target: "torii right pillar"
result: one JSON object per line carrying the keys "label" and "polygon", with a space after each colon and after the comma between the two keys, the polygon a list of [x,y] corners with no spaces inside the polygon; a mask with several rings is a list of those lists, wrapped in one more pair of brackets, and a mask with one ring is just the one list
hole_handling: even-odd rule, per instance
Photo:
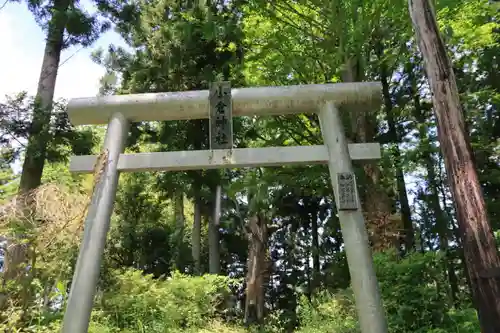
{"label": "torii right pillar", "polygon": [[379,290],[372,257],[372,253],[369,244],[367,231],[359,200],[354,173],[346,139],[339,111],[333,102],[327,102],[319,109],[319,117],[324,143],[327,147],[329,155],[328,166],[344,242],[359,321],[362,333],[387,333],[387,324]]}

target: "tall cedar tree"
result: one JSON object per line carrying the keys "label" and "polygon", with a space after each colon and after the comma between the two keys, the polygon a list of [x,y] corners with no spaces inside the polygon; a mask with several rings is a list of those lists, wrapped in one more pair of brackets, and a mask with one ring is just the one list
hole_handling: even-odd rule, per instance
{"label": "tall cedar tree", "polygon": [[90,16],[78,6],[78,1],[72,0],[55,0],[46,2],[28,2],[28,6],[38,24],[46,31],[47,36],[42,65],[37,90],[32,122],[29,132],[28,144],[26,149],[19,189],[20,194],[29,192],[40,185],[44,165],[46,157],[46,152],[50,136],[50,122],[52,105],[61,54],[64,49],[74,45],[88,46],[98,37],[99,33],[108,28],[109,24],[101,24],[96,16]]}
{"label": "tall cedar tree", "polygon": [[[62,51],[67,48],[74,45],[88,46],[104,31],[109,28],[109,24],[101,22],[98,17],[87,14],[79,5],[78,1],[72,0],[55,0],[51,1],[27,1],[28,9],[33,13],[35,20],[46,33],[47,37],[34,106],[32,112],[32,119],[28,131],[28,142],[26,148],[18,193],[22,196],[26,195],[41,184],[43,170],[51,137],[51,124],[53,100],[57,75]],[[26,259],[26,249],[22,242],[8,246],[4,271],[4,281],[20,277],[19,265]],[[29,206],[21,208],[29,210]]]}
{"label": "tall cedar tree", "polygon": [[422,53],[433,97],[434,110],[437,121],[438,135],[449,181],[456,208],[458,221],[461,232],[467,269],[471,281],[473,298],[478,312],[482,333],[495,333],[500,332],[500,282],[498,275],[500,263],[494,238],[487,214],[485,201],[479,181],[472,149],[464,120],[463,111],[461,106],[455,77],[452,66],[438,28],[433,7],[429,0],[409,0],[409,8],[419,48]]}

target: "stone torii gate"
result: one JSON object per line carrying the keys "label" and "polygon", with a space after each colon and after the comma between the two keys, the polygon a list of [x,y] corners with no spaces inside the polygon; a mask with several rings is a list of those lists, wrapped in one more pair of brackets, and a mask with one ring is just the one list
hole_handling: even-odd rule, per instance
{"label": "stone torii gate", "polygon": [[[84,234],[73,278],[62,329],[63,333],[87,333],[106,238],[114,205],[120,172],[151,171],[173,171],[222,168],[236,168],[256,166],[275,166],[297,164],[328,164],[342,231],[359,321],[363,333],[387,333],[387,326],[376,277],[364,219],[361,209],[351,160],[372,160],[380,158],[380,145],[376,143],[347,144],[338,107],[380,106],[381,86],[375,82],[325,84],[231,89],[227,82],[213,85],[210,90],[179,92],[138,94],[72,99],[68,106],[69,119],[74,125],[95,124],[108,124],[101,159],[103,163],[99,179],[96,184],[85,222]],[[324,145],[258,148],[232,149],[232,116],[253,116],[295,114],[318,112]],[[123,154],[130,122],[205,119],[211,119],[211,150]],[[80,173],[92,173],[99,156],[73,156],[69,170]]]}

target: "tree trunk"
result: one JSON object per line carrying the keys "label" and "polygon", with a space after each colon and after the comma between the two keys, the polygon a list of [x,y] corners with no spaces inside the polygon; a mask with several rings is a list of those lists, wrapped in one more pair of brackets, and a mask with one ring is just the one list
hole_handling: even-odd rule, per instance
{"label": "tree trunk", "polygon": [[[430,153],[431,147],[424,147],[424,158],[426,162],[427,176],[429,189],[430,191],[429,204],[434,214],[439,243],[439,248],[445,255],[445,272],[451,288],[446,287],[448,293],[453,304],[456,304],[457,297],[456,290],[456,278],[452,261],[452,257],[450,256],[449,245],[449,238],[448,219],[440,204],[438,188],[438,181],[435,170],[435,164]],[[424,138],[427,136],[427,128],[422,127],[420,135]],[[423,140],[428,143],[428,138]],[[455,288],[453,284],[455,281]]]}
{"label": "tree trunk", "polygon": [[219,230],[219,226],[221,206],[221,186],[217,185],[215,192],[215,196],[213,214],[213,218],[211,219],[211,223],[209,223],[208,233],[209,257],[209,274],[220,274],[220,267]]}
{"label": "tree trunk", "polygon": [[[194,189],[194,217],[192,235],[192,254],[194,265],[194,275],[201,275],[203,272],[201,265],[201,240],[202,218],[202,197],[201,190],[203,182],[203,174],[201,170],[197,170],[192,172],[193,185]],[[206,123],[204,120],[192,120],[191,123],[193,127],[190,134],[192,135],[194,149],[199,150],[203,149],[203,143],[207,141],[207,137],[206,136],[207,132],[205,127]]]}
{"label": "tree trunk", "polygon": [[25,262],[27,250],[27,244],[16,244],[14,240],[8,239],[7,241],[8,245],[6,246],[4,262],[3,273],[4,283],[10,280],[19,279],[23,271],[22,263]]}
{"label": "tree trunk", "polygon": [[246,226],[249,246],[247,266],[245,314],[245,324],[259,323],[263,323],[265,301],[264,303],[265,292],[264,287],[266,271],[266,257],[268,233],[266,221],[260,216],[255,216],[249,219],[248,225]]}
{"label": "tree trunk", "polygon": [[[381,186],[380,182],[381,172],[379,167],[376,163],[368,162],[363,165],[365,180],[361,182],[363,190],[359,192],[368,231],[373,251],[382,251],[389,248],[393,248],[398,238],[397,233],[400,226],[391,217],[392,209],[391,200],[385,189]],[[360,143],[373,141],[376,133],[377,125],[377,120],[373,113],[358,106],[355,110],[349,110],[351,127],[351,130],[348,136],[352,141]],[[358,59],[353,58],[346,61],[346,68],[342,75],[343,82],[357,82],[363,80],[363,70]]]}
{"label": "tree trunk", "polygon": [[413,74],[410,72],[410,81],[411,88],[410,92],[413,96],[414,106],[414,116],[419,128],[419,136],[422,147],[422,158],[425,162],[427,173],[427,180],[429,191],[429,205],[434,215],[439,237],[439,249],[444,252],[446,257],[445,262],[445,269],[450,286],[449,290],[450,299],[455,306],[458,304],[458,280],[455,271],[455,266],[453,262],[453,257],[449,249],[449,231],[448,227],[449,221],[449,216],[441,206],[439,195],[439,184],[441,180],[438,179],[435,168],[436,164],[432,154],[432,148],[428,135],[429,129],[426,124],[427,118],[420,102],[420,96],[417,91],[416,84]]}
{"label": "tree trunk", "polygon": [[[23,197],[40,185],[46,155],[46,151],[50,136],[50,121],[52,104],[59,64],[64,42],[64,33],[67,21],[67,13],[71,0],[60,0],[54,2],[52,17],[49,25],[43,60],[37,90],[32,122],[29,131],[29,136],[20,180],[19,193]],[[7,247],[3,283],[21,275],[22,265],[27,259],[26,244],[19,244],[18,240],[12,240]],[[24,205],[31,203],[23,199],[20,203],[20,210],[29,209]],[[32,214],[27,210],[27,218],[31,219]]]}
{"label": "tree trunk", "polygon": [[422,54],[433,97],[434,108],[437,121],[438,135],[452,194],[455,202],[460,231],[462,236],[467,269],[470,276],[475,304],[477,308],[482,333],[489,333],[500,332],[500,282],[499,277],[500,263],[493,234],[488,219],[485,202],[479,182],[472,150],[466,129],[455,78],[445,46],[439,32],[432,4],[427,0],[409,0],[409,9],[420,50]]}
{"label": "tree trunk", "polygon": [[[449,221],[445,213],[440,204],[438,186],[438,181],[435,170],[435,164],[429,149],[432,147],[425,147],[424,150],[426,150],[424,159],[426,160],[427,175],[430,193],[430,206],[435,216],[439,242],[439,248],[445,255],[445,268],[450,287],[448,291],[450,298],[453,304],[457,304],[458,287],[453,260],[449,247],[449,239],[450,233],[448,227]],[[428,135],[426,130],[422,132],[421,135]],[[428,142],[428,140],[424,140],[424,141]]]}
{"label": "tree trunk", "polygon": [[389,73],[386,62],[381,59],[383,58],[383,49],[381,45],[380,47],[378,56],[382,61],[380,67],[382,88],[383,92],[384,102],[389,130],[389,135],[391,140],[394,145],[393,155],[394,161],[394,166],[396,173],[396,180],[401,212],[401,220],[403,228],[404,252],[409,252],[415,249],[415,239],[410,207],[407,192],[401,160],[401,153],[399,147],[400,137],[396,127],[396,123],[393,112],[393,105],[390,94],[388,81]]}
{"label": "tree trunk", "polygon": [[423,224],[421,224],[419,230],[419,250],[421,254],[425,254],[425,237],[423,232],[424,226],[423,228]]}
{"label": "tree trunk", "polygon": [[[452,257],[449,248],[449,238],[448,219],[440,204],[438,188],[438,180],[436,176],[434,161],[429,151],[430,147],[427,147],[423,150],[427,150],[425,154],[428,181],[430,192],[430,205],[435,217],[437,230],[439,241],[439,248],[445,255],[445,273],[450,285],[447,289],[448,293],[453,304],[457,305],[458,286]],[[427,133],[425,130],[425,136]]]}
{"label": "tree trunk", "polygon": [[26,193],[39,186],[40,184],[46,156],[46,151],[50,136],[49,129],[52,105],[61,53],[63,48],[64,40],[64,33],[67,21],[67,15],[65,14],[70,4],[71,0],[56,0],[54,3],[54,10],[49,26],[43,60],[37,89],[36,102],[33,112],[33,117],[20,181],[19,192]]}
{"label": "tree trunk", "polygon": [[174,259],[176,268],[180,271],[183,272],[184,269],[182,259],[182,248],[184,236],[185,221],[184,210],[184,194],[182,191],[178,191],[174,197],[175,216],[176,224],[176,229],[174,233],[175,237],[176,255]]}
{"label": "tree trunk", "polygon": [[43,302],[42,307],[44,311],[50,311],[50,306],[51,304],[50,299],[50,295],[54,288],[54,282],[52,279],[48,279],[44,284],[44,288],[42,296]]}
{"label": "tree trunk", "polygon": [[[440,182],[439,190],[441,194],[443,211],[451,222],[452,231],[455,240],[457,244],[457,257],[460,261],[461,267],[465,273],[465,278],[469,294],[472,294],[472,288],[469,274],[467,274],[467,266],[466,268],[464,253],[462,241],[460,236],[460,232],[454,222],[453,214],[447,204],[446,199],[446,191],[444,182],[446,181],[442,179],[442,172],[439,172],[440,178],[439,176]],[[460,291],[458,283],[458,279],[454,268],[453,273],[454,277],[450,276],[450,283],[452,290],[454,290],[455,295],[459,295]],[[457,302],[455,305],[456,309],[460,305],[457,297]],[[455,279],[451,282],[453,278]]]}
{"label": "tree trunk", "polygon": [[312,256],[312,262],[313,264],[312,271],[311,288],[313,292],[318,285],[320,276],[320,248],[319,243],[318,224],[318,220],[317,207],[318,209],[317,201],[314,201],[313,207],[316,207],[316,211],[311,213],[311,222],[312,244],[312,250],[311,248]]}
{"label": "tree trunk", "polygon": [[458,297],[460,292],[458,282],[458,278],[456,274],[456,270],[453,256],[449,249],[446,254],[446,263],[447,275],[448,281],[450,285],[450,299],[454,307],[457,309],[460,307],[460,301]]}
{"label": "tree trunk", "polygon": [[201,224],[202,226],[201,219],[201,200],[200,196],[199,191],[195,194],[194,211],[194,218],[192,234],[192,253],[194,264],[194,272],[197,276],[202,274],[201,265]]}

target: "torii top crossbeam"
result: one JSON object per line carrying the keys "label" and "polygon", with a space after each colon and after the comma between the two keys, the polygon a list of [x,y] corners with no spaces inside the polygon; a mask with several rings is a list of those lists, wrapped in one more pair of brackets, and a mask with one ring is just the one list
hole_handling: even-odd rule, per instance
{"label": "torii top crossbeam", "polygon": [[[130,122],[202,119],[209,118],[209,90],[204,90],[194,91],[119,95],[73,99],[69,102],[67,112],[70,120],[74,125],[97,124],[107,124],[112,114],[118,111]],[[377,82],[363,82],[361,83],[346,83],[324,84],[298,85],[275,87],[263,87],[239,88],[231,90],[233,116],[276,115],[304,113],[316,111],[320,103],[331,100],[336,106],[359,104],[381,103],[381,85]]]}

